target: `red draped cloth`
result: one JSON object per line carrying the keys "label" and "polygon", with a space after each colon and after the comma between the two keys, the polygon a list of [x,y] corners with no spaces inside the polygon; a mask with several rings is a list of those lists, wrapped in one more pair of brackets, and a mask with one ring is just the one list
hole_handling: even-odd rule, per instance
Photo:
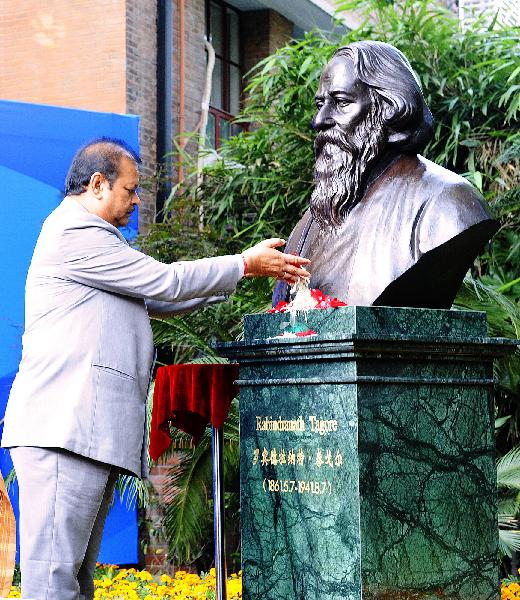
{"label": "red draped cloth", "polygon": [[171,424],[192,436],[195,444],[200,440],[208,423],[217,428],[222,427],[227,417],[232,400],[238,393],[238,387],[234,383],[239,374],[239,364],[182,364],[158,368],[155,382],[149,452],[152,459],[156,461],[171,444],[171,438],[169,434],[169,425]]}

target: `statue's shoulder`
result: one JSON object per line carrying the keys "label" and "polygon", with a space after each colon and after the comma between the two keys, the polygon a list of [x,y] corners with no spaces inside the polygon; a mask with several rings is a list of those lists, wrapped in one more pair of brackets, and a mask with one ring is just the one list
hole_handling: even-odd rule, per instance
{"label": "statue's shoulder", "polygon": [[458,216],[463,219],[467,217],[470,221],[491,218],[490,211],[481,193],[465,178],[417,154],[418,169],[421,174],[421,183],[424,188],[431,210],[441,212],[455,210]]}
{"label": "statue's shoulder", "polygon": [[483,198],[479,191],[465,178],[431,161],[420,155],[417,155],[417,166],[418,170],[421,174],[421,179],[431,192],[433,196],[441,196],[453,198],[455,200],[462,200],[475,198],[483,202]]}
{"label": "statue's shoulder", "polygon": [[420,217],[417,221],[417,228],[423,252],[448,240],[476,225],[492,221],[493,217],[483,197],[475,187],[463,177],[430,161],[418,154],[418,168],[420,172],[421,187],[424,191],[424,202],[420,211]]}
{"label": "statue's shoulder", "polygon": [[475,187],[463,177],[431,161],[420,155],[412,154],[403,154],[376,180],[370,191],[370,195],[377,193],[380,189],[385,197],[394,190],[399,190],[399,194],[409,205],[413,205],[417,209],[424,206],[425,202],[432,201],[447,205],[455,203],[471,204],[474,202],[483,203],[483,197]]}

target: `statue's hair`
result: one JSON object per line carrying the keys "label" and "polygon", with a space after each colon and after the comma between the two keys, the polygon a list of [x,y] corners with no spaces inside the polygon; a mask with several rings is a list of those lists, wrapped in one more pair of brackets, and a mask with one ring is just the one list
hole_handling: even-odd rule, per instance
{"label": "statue's hair", "polygon": [[418,152],[427,144],[433,133],[433,118],[423,96],[419,80],[407,59],[401,51],[389,44],[377,41],[358,41],[337,49],[332,58],[341,57],[349,58],[353,62],[357,78],[364,83],[382,100],[383,113],[383,123],[389,133],[398,132],[405,134],[405,140],[399,143],[400,150]]}

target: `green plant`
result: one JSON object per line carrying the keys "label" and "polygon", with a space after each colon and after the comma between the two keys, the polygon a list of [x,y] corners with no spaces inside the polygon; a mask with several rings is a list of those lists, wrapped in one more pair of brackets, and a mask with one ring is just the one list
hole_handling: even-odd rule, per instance
{"label": "green plant", "polygon": [[497,484],[499,493],[498,508],[499,534],[499,547],[502,554],[511,557],[513,551],[520,551],[520,532],[518,528],[518,514],[520,507],[520,448],[518,447],[511,450],[497,461]]}

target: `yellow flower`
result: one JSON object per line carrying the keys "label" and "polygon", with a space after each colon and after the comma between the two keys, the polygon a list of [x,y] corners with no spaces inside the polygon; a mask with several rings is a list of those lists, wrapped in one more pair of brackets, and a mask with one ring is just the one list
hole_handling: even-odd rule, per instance
{"label": "yellow flower", "polygon": [[512,582],[507,585],[503,584],[501,586],[501,600],[520,600],[520,584],[516,583],[517,582]]}
{"label": "yellow flower", "polygon": [[[184,571],[177,571],[173,577],[167,574],[163,574],[156,580],[147,570],[121,569],[112,565],[99,565],[96,574],[94,599],[102,600],[207,600],[209,592],[215,593],[215,572],[213,568],[207,575],[202,576]],[[227,600],[242,600],[242,588],[241,573],[229,575]],[[8,598],[20,598],[20,591],[18,587],[13,587]],[[516,596],[503,597],[503,600],[515,600],[520,598]]]}

